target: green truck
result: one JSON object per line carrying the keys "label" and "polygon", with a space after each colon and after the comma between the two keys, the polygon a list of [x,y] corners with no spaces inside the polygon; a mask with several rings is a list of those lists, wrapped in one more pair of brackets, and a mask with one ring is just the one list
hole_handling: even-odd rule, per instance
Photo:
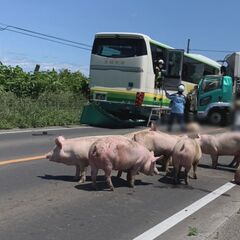
{"label": "green truck", "polygon": [[195,92],[192,93],[191,101],[192,110],[196,112],[198,119],[202,119],[207,120],[211,123],[215,125],[223,125],[227,123],[228,116],[231,116],[233,108],[233,103],[240,99],[240,52],[229,55],[225,59],[226,64],[227,62],[227,66],[223,68],[222,75],[208,75],[201,79]]}

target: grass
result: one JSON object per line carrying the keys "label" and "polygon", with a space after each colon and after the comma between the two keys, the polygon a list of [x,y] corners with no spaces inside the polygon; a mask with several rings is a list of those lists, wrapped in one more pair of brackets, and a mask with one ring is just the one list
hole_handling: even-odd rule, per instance
{"label": "grass", "polygon": [[41,94],[37,99],[33,99],[28,97],[24,98],[19,98],[14,94],[10,92],[2,92],[0,95],[0,129],[21,128],[53,126],[62,126],[74,124],[79,124],[80,115],[86,100],[83,96],[77,96],[70,92],[52,93],[49,92]]}
{"label": "grass", "polygon": [[195,227],[189,227],[188,232],[188,236],[197,236],[198,234],[198,229]]}

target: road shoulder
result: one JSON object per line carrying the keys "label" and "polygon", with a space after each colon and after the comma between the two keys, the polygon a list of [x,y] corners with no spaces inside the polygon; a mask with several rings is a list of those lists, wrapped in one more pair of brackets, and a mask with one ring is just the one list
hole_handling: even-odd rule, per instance
{"label": "road shoulder", "polygon": [[[238,220],[240,219],[239,215],[240,203],[240,186],[235,186],[235,187],[218,198],[176,226],[158,238],[158,240],[166,239],[183,240],[203,240],[226,239],[230,240],[231,238],[214,238],[217,237],[224,236],[228,233],[224,230],[223,226],[227,226],[231,224],[238,216]],[[192,230],[196,230],[196,236],[187,236],[195,231]],[[228,235],[235,234],[229,230]],[[232,238],[235,240],[239,238]]]}

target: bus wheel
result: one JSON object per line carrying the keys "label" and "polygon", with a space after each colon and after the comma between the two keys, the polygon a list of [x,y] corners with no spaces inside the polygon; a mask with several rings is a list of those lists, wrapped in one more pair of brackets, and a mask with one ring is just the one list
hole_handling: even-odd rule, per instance
{"label": "bus wheel", "polygon": [[224,113],[218,110],[214,110],[210,112],[209,117],[209,122],[213,125],[222,125],[226,124],[226,118]]}

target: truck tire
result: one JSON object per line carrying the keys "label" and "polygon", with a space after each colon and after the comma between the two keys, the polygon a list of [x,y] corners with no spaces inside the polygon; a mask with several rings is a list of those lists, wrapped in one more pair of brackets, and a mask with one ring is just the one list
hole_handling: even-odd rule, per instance
{"label": "truck tire", "polygon": [[213,125],[223,125],[227,124],[226,121],[226,114],[223,113],[223,111],[217,110],[212,110],[209,114],[208,118],[210,123]]}

